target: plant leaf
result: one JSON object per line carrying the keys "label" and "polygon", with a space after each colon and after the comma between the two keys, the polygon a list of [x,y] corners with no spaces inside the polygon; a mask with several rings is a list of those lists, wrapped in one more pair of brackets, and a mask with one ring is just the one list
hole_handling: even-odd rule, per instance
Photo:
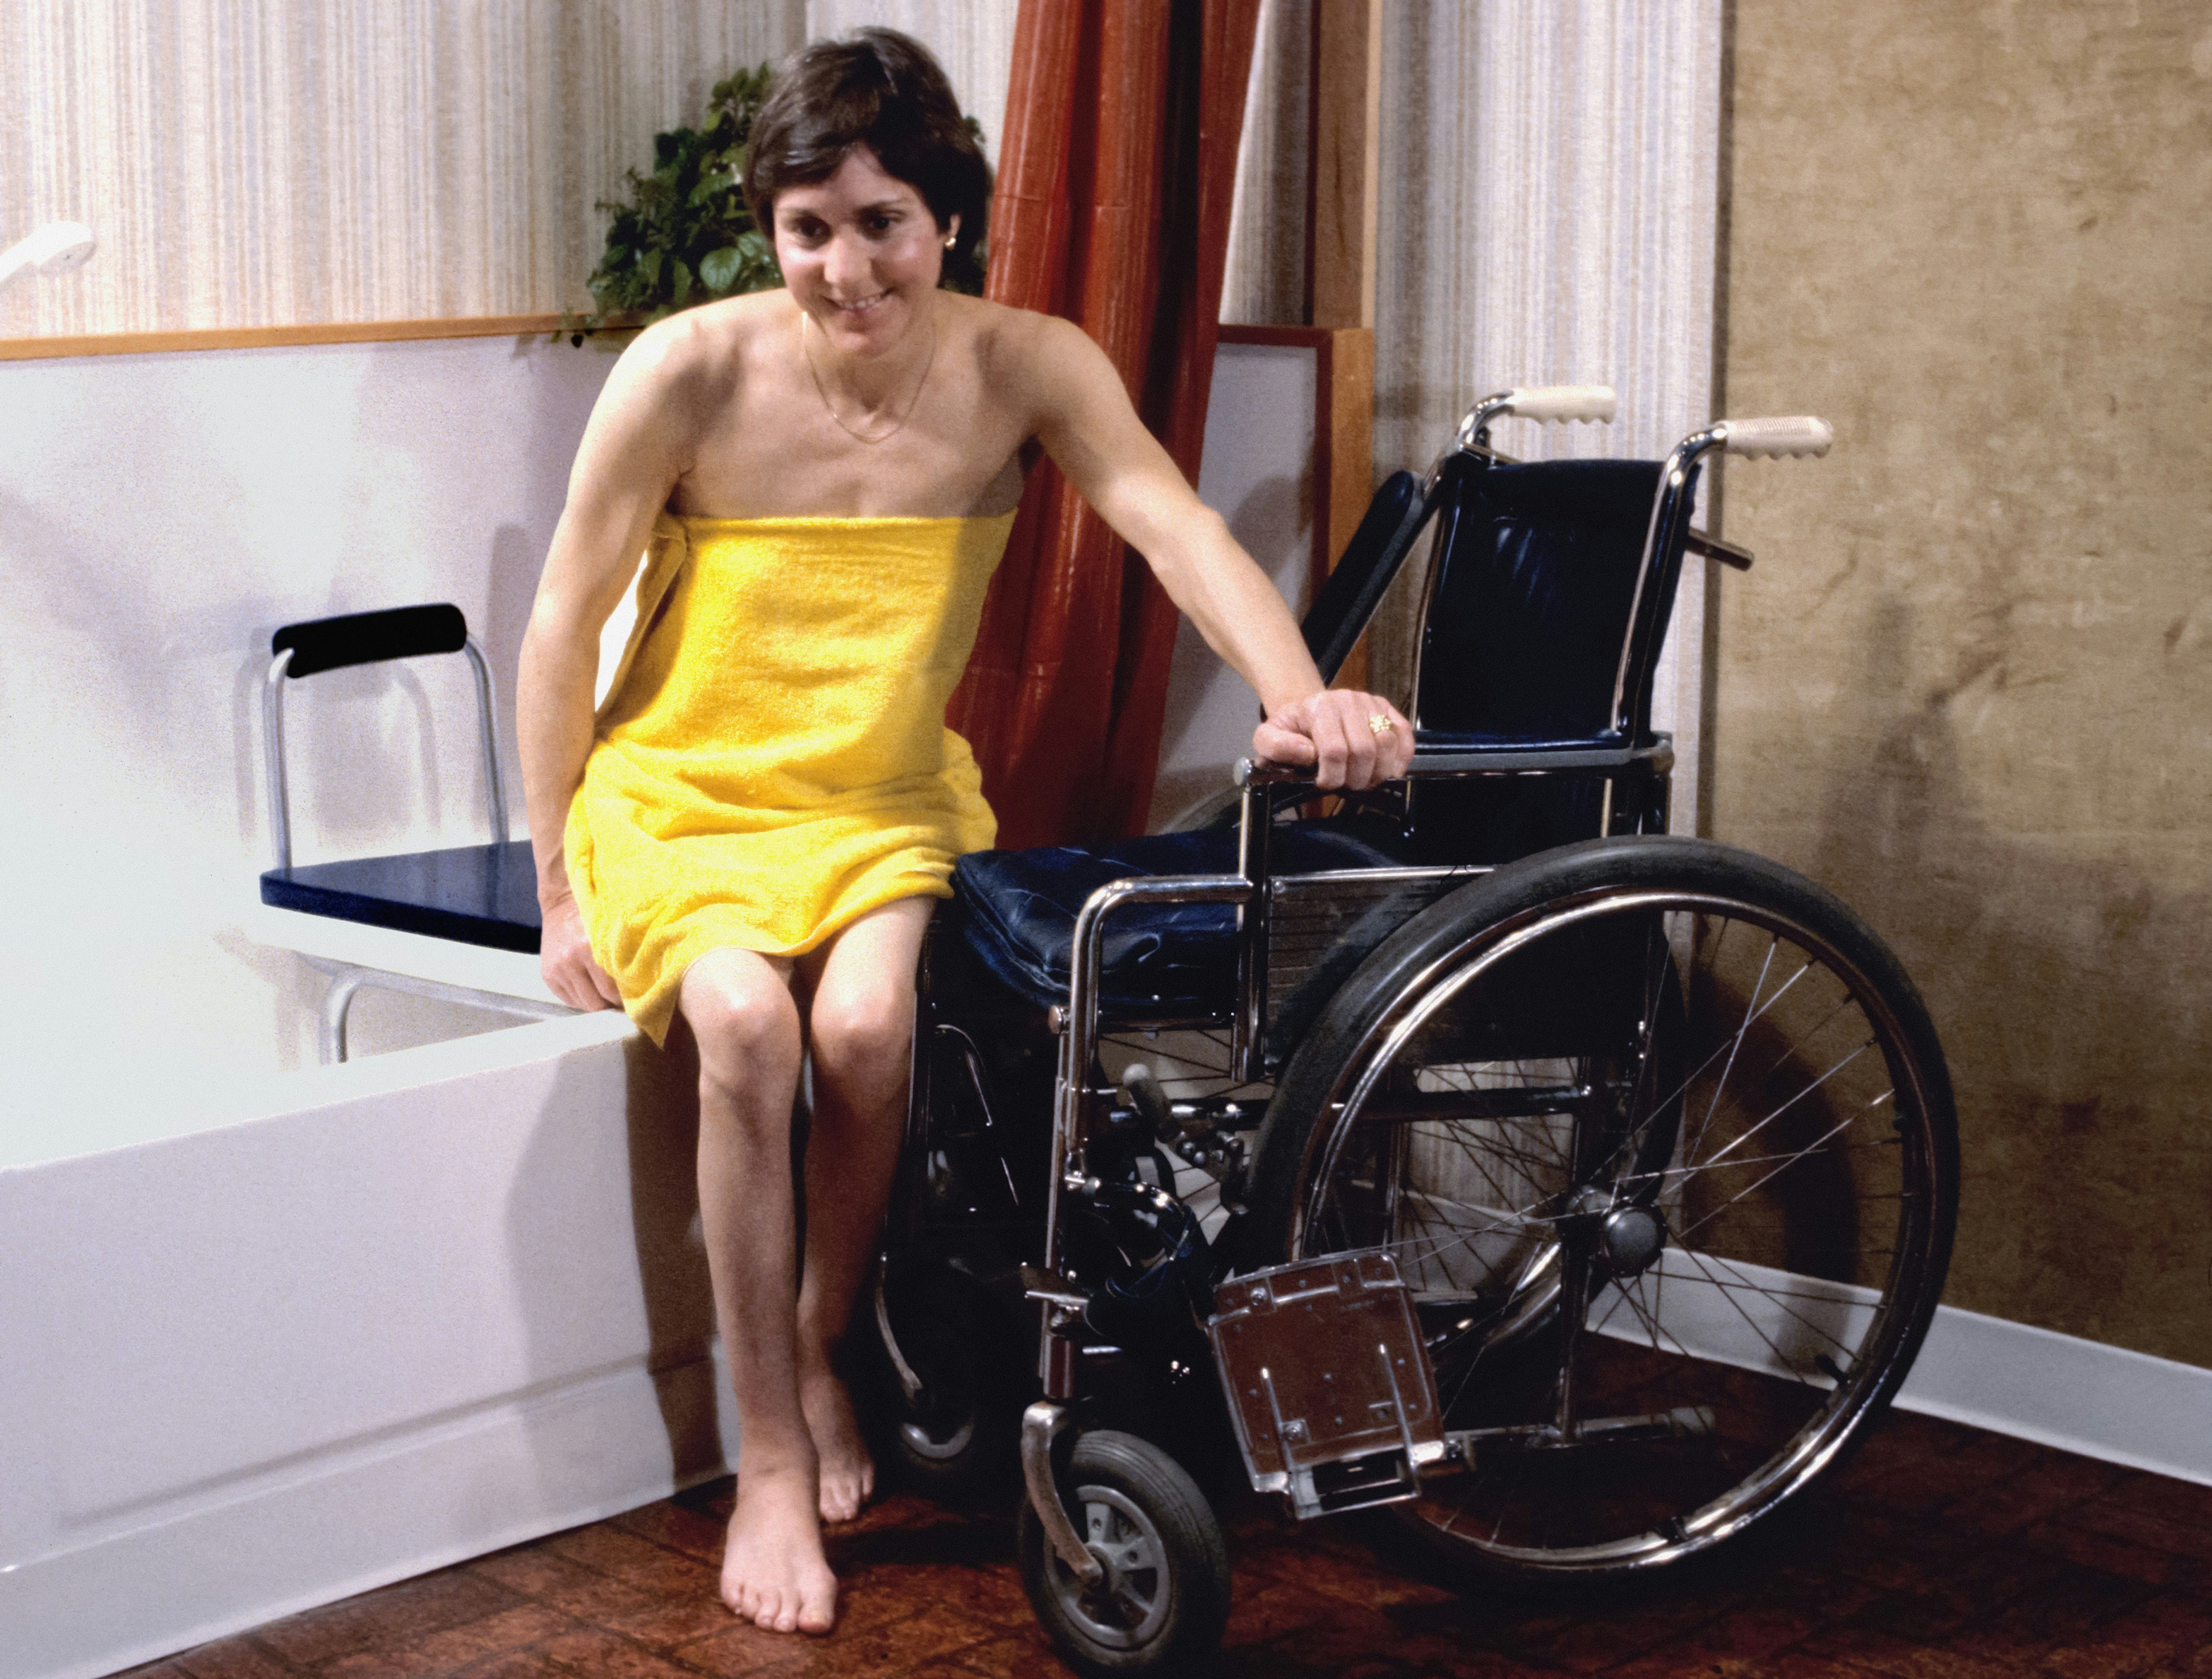
{"label": "plant leaf", "polygon": [[700,279],[709,290],[726,294],[736,286],[744,255],[736,245],[726,245],[711,252],[700,262],[698,272]]}

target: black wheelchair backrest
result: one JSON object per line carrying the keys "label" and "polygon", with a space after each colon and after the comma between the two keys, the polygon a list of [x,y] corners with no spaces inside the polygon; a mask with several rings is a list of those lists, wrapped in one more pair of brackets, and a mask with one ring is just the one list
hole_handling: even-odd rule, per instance
{"label": "black wheelchair backrest", "polygon": [[1647,736],[1650,679],[1680,571],[1680,552],[1651,555],[1653,574],[1639,580],[1662,470],[1660,463],[1603,460],[1508,464],[1462,452],[1443,462],[1434,493],[1438,529],[1416,684],[1416,723],[1424,730],[1555,743]]}
{"label": "black wheelchair backrest", "polygon": [[1302,632],[1324,682],[1333,682],[1400,569],[1426,518],[1427,506],[1419,481],[1409,471],[1394,473],[1377,492],[1344,553],[1316,597],[1303,621]]}

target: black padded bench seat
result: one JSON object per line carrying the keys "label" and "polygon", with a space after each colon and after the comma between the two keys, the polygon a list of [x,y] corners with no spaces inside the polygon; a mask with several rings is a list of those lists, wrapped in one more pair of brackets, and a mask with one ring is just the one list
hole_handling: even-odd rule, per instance
{"label": "black padded bench seat", "polygon": [[[1067,1002],[1074,924],[1086,899],[1100,887],[1124,878],[1237,873],[1238,833],[1233,826],[1144,837],[1097,847],[979,852],[958,858],[952,876],[967,944],[998,979],[1042,1007]],[[1107,921],[1102,951],[1101,1006],[1109,1015],[1134,1019],[1227,1013],[1235,995],[1237,911],[1228,904],[1127,906]],[[1269,871],[1277,876],[1393,867],[1401,862],[1376,827],[1327,820],[1279,826],[1270,840]]]}
{"label": "black padded bench seat", "polygon": [[542,927],[531,844],[526,840],[273,869],[260,876],[260,900],[268,906],[532,955],[539,951]]}

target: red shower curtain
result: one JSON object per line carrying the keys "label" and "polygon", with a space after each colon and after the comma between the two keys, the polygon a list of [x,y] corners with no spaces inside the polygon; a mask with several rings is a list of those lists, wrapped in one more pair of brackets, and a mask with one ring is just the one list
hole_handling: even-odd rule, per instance
{"label": "red shower curtain", "polygon": [[[991,227],[988,296],[1002,303],[1064,315],[1086,330],[1115,361],[1143,417],[1189,480],[1196,481],[1212,373],[1236,158],[1260,0],[1021,0]],[[1152,796],[1177,614],[1144,565],[1045,461],[1032,471],[1005,559],[987,603],[975,651],[947,718],[974,745],[1004,848],[1100,840],[1141,832]]]}

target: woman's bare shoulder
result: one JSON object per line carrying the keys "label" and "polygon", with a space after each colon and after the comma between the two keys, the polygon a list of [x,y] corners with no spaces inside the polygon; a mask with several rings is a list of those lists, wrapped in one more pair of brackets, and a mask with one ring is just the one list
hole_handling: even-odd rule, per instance
{"label": "woman's bare shoulder", "polygon": [[1063,318],[979,299],[960,298],[979,367],[988,386],[1007,405],[1022,407],[1034,422],[1044,410],[1062,406],[1072,388],[1107,365],[1102,351],[1079,325]]}
{"label": "woman's bare shoulder", "polygon": [[981,356],[994,358],[1008,371],[1032,367],[1041,355],[1048,355],[1071,334],[1085,339],[1079,327],[1062,318],[980,298],[946,294],[944,300],[956,307]]}
{"label": "woman's bare shoulder", "polygon": [[623,354],[620,364],[634,380],[672,391],[702,380],[725,388],[732,378],[741,373],[744,361],[772,332],[788,326],[793,307],[786,291],[777,290],[742,295],[684,310],[645,327]]}

